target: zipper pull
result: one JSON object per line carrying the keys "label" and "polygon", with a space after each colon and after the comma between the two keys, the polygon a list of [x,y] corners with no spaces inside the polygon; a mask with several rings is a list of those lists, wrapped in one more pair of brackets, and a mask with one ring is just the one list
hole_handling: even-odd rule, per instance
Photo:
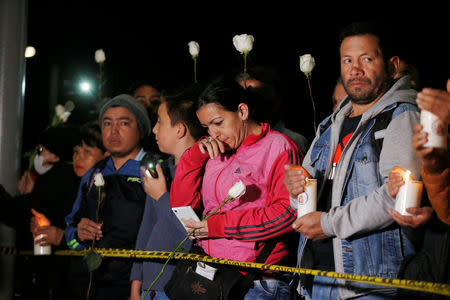
{"label": "zipper pull", "polygon": [[333,162],[332,169],[332,171],[331,171],[328,179],[331,180],[335,179],[334,178],[335,171],[337,164],[338,163]]}

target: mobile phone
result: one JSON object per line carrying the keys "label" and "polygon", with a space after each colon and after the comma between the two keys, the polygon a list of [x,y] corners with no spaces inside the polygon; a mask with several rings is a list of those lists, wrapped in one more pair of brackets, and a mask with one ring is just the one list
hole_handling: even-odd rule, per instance
{"label": "mobile phone", "polygon": [[187,232],[190,228],[186,227],[185,223],[190,220],[196,221],[200,221],[199,217],[197,215],[194,211],[191,206],[184,206],[180,207],[176,207],[172,208],[172,210]]}

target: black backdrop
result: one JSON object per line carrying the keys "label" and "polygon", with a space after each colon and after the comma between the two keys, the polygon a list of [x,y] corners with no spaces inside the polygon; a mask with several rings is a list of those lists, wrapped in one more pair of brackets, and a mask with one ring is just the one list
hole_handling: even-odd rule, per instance
{"label": "black backdrop", "polygon": [[127,91],[135,79],[151,78],[161,82],[164,86],[173,87],[193,80],[192,60],[188,52],[187,42],[194,40],[200,44],[200,53],[198,61],[198,81],[206,81],[210,76],[243,66],[242,58],[234,48],[232,41],[233,35],[245,33],[252,34],[255,39],[254,48],[250,53],[248,64],[269,66],[278,70],[283,82],[284,99],[283,112],[287,127],[303,134],[311,140],[313,136],[312,111],[305,76],[299,71],[299,55],[311,53],[316,58],[316,66],[312,74],[313,92],[318,112],[317,118],[318,122],[331,112],[331,94],[339,74],[338,33],[342,26],[352,21],[377,18],[391,25],[398,34],[396,40],[401,46],[401,54],[419,69],[423,85],[442,89],[450,75],[448,35],[449,25],[448,16],[439,17],[442,7],[432,5],[415,8],[408,4],[414,11],[409,13],[403,5],[395,8],[376,2],[370,3],[380,9],[374,12],[373,7],[362,7],[358,10],[349,10],[350,3],[339,3],[335,8],[319,3],[316,8],[311,4],[288,2],[258,2],[192,2],[186,3],[149,1],[145,2],[124,1],[117,4],[81,1],[64,1],[44,4],[40,1],[29,1],[28,44],[36,47],[37,55],[27,61],[24,133],[24,151],[35,143],[34,138],[49,122],[50,75],[52,66],[58,66],[58,103],[73,100],[76,106],[72,121],[77,121],[95,106],[95,97],[82,97],[77,94],[75,84],[83,77],[96,79],[98,67],[94,60],[95,49],[103,48],[106,54],[105,71],[106,81],[104,94],[111,97]]}

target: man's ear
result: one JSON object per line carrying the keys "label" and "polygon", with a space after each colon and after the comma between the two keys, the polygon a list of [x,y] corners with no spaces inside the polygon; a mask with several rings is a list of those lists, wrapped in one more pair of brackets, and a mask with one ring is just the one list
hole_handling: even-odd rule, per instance
{"label": "man's ear", "polygon": [[187,133],[187,129],[185,125],[186,124],[184,124],[180,122],[175,125],[177,132],[177,138],[180,139],[184,137]]}
{"label": "man's ear", "polygon": [[394,79],[400,70],[400,59],[398,56],[394,56],[389,59],[388,71],[390,75],[391,75]]}
{"label": "man's ear", "polygon": [[249,117],[249,109],[248,105],[244,103],[240,103],[238,106],[238,112],[237,110],[240,119],[243,121],[247,121]]}

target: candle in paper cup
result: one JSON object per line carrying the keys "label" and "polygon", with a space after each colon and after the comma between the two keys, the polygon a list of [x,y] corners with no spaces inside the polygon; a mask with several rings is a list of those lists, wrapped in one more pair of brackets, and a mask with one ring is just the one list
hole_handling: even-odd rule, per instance
{"label": "candle in paper cup", "polygon": [[297,218],[298,218],[304,215],[317,210],[317,179],[312,179],[308,178],[307,177],[305,186],[305,190],[303,193],[299,194],[297,198],[298,202]]}
{"label": "candle in paper cup", "polygon": [[[51,245],[43,246],[40,245],[35,243],[34,246],[34,255],[50,255],[51,253]],[[36,243],[36,241],[41,239],[47,235],[41,234],[37,236],[36,236],[34,240]]]}
{"label": "candle in paper cup", "polygon": [[427,147],[431,147],[447,149],[447,144],[448,124],[446,124],[441,120],[437,116],[430,112],[425,110],[421,111],[420,121],[423,127],[423,131],[428,133],[428,142],[423,146]]}
{"label": "candle in paper cup", "polygon": [[420,181],[411,180],[410,175],[411,171],[407,170],[404,175],[404,179],[405,183],[400,189],[396,197],[395,210],[401,214],[407,216],[413,216],[409,213],[405,209],[412,207],[420,207],[421,197],[422,195],[423,183]]}

